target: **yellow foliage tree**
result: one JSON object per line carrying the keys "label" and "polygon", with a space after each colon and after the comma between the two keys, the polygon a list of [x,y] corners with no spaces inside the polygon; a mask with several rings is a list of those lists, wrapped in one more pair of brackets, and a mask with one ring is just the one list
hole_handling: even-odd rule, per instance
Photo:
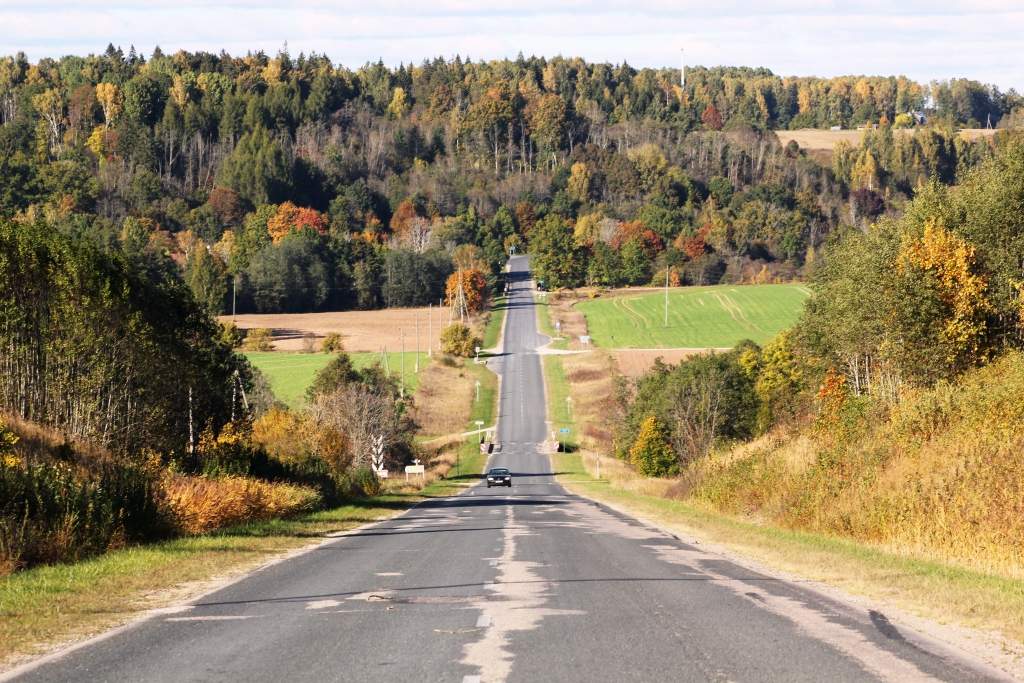
{"label": "yellow foliage tree", "polygon": [[962,360],[976,361],[981,359],[987,328],[987,317],[993,308],[987,297],[988,282],[985,276],[977,273],[976,252],[974,246],[946,229],[939,219],[931,219],[926,223],[922,236],[904,245],[899,262],[900,270],[919,269],[933,276],[940,299],[947,308],[948,314],[942,325],[942,335],[949,348],[947,361],[955,364]]}
{"label": "yellow foliage tree", "polygon": [[588,168],[586,164],[581,162],[577,162],[572,165],[567,187],[567,191],[570,197],[575,200],[582,203],[588,201],[590,194],[591,176]]}
{"label": "yellow foliage tree", "polygon": [[121,109],[121,99],[119,89],[115,84],[109,83],[101,83],[96,86],[96,98],[101,107],[104,119],[104,127],[108,128],[120,113]]}

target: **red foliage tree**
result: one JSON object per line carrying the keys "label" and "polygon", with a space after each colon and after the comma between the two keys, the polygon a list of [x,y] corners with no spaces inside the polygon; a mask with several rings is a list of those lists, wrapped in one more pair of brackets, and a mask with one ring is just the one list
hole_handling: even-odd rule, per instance
{"label": "red foliage tree", "polygon": [[215,187],[210,193],[207,202],[217,219],[224,225],[236,225],[240,224],[245,213],[243,202],[239,196],[234,190],[224,187]]}
{"label": "red foliage tree", "polygon": [[717,131],[722,129],[723,125],[722,117],[719,111],[714,106],[709,104],[702,113],[701,118],[704,125],[709,129]]}
{"label": "red foliage tree", "polygon": [[322,235],[327,234],[328,222],[324,215],[314,209],[306,207],[299,207],[287,200],[279,206],[275,214],[267,223],[268,232],[275,244],[290,233],[308,229],[313,230]]}
{"label": "red foliage tree", "polygon": [[621,222],[610,242],[610,246],[617,250],[634,238],[639,241],[648,255],[652,256],[664,249],[664,243],[658,235],[648,228],[639,220]]}
{"label": "red foliage tree", "polygon": [[399,204],[391,218],[389,226],[393,234],[397,236],[404,236],[408,230],[412,220],[416,218],[418,215],[415,205],[410,199],[405,199]]}

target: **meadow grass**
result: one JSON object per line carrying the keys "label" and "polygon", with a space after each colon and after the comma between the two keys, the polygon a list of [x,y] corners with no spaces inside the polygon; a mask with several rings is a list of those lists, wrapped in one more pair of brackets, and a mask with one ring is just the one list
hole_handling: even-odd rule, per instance
{"label": "meadow grass", "polygon": [[670,289],[668,326],[664,325],[664,293],[660,292],[615,296],[579,302],[575,307],[586,316],[590,336],[595,345],[607,348],[728,348],[747,338],[761,344],[795,324],[810,291],[804,286],[795,284],[768,284],[764,285],[724,285],[705,287],[689,287]]}
{"label": "meadow grass", "polygon": [[507,308],[507,296],[497,296],[492,302],[486,324],[484,328],[481,349],[495,349],[499,343],[503,324]]}
{"label": "meadow grass", "polygon": [[[325,353],[273,352],[248,352],[244,354],[252,364],[265,374],[276,398],[295,409],[303,404],[306,390],[319,370],[323,368],[333,358],[333,354]],[[387,368],[396,378],[401,374],[403,354],[405,359],[404,364],[405,387],[407,392],[414,392],[418,385],[419,377],[415,370],[417,355],[421,371],[430,360],[425,352],[387,352]],[[384,365],[382,354],[374,352],[356,352],[349,354],[355,367],[361,369],[375,365]]]}
{"label": "meadow grass", "polygon": [[[575,408],[570,401],[570,388],[566,375],[563,359],[556,355],[542,356],[542,362],[546,385],[547,407],[547,413],[551,429],[555,431],[557,439],[565,446],[572,450],[578,447],[579,441],[575,419]],[[563,433],[560,429],[568,429],[569,433]]]}

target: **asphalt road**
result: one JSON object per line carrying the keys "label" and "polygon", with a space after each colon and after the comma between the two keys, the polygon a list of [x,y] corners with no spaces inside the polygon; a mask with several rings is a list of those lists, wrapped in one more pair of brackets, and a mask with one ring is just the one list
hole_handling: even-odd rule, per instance
{"label": "asphalt road", "polygon": [[22,679],[36,681],[171,681],[216,680],[275,681],[665,681],[842,681],[991,680],[996,674],[891,623],[884,614],[835,602],[804,586],[757,573],[565,491],[553,478],[549,458],[537,451],[546,434],[544,394],[532,297],[524,258],[515,259],[503,355],[493,362],[502,375],[499,438],[505,447],[491,461],[516,473],[512,489],[469,488],[463,495],[425,503],[396,518],[331,541],[297,557],[270,566],[178,610],[163,613],[23,673]]}

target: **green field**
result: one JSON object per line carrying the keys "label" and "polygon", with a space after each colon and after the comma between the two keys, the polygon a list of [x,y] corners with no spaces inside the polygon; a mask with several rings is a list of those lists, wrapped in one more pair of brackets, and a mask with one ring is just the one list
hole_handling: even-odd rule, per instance
{"label": "green field", "polygon": [[[334,354],[318,353],[274,352],[249,352],[244,354],[252,364],[265,374],[276,398],[291,407],[298,407],[303,402],[306,389],[312,381],[316,373],[330,361]],[[416,356],[419,356],[421,369],[425,368],[429,360],[426,353],[405,352],[405,386],[407,391],[414,392],[418,384],[418,376],[415,372]],[[349,353],[355,367],[360,369],[383,362],[379,352]],[[402,352],[388,352],[387,357],[388,368],[397,378],[402,368]]]}
{"label": "green field", "polygon": [[581,302],[576,306],[586,317],[592,341],[595,345],[608,348],[688,348],[731,347],[746,338],[761,344],[795,323],[810,292],[804,285],[728,285],[669,289],[669,307],[668,326],[664,325],[664,292],[611,297]]}

